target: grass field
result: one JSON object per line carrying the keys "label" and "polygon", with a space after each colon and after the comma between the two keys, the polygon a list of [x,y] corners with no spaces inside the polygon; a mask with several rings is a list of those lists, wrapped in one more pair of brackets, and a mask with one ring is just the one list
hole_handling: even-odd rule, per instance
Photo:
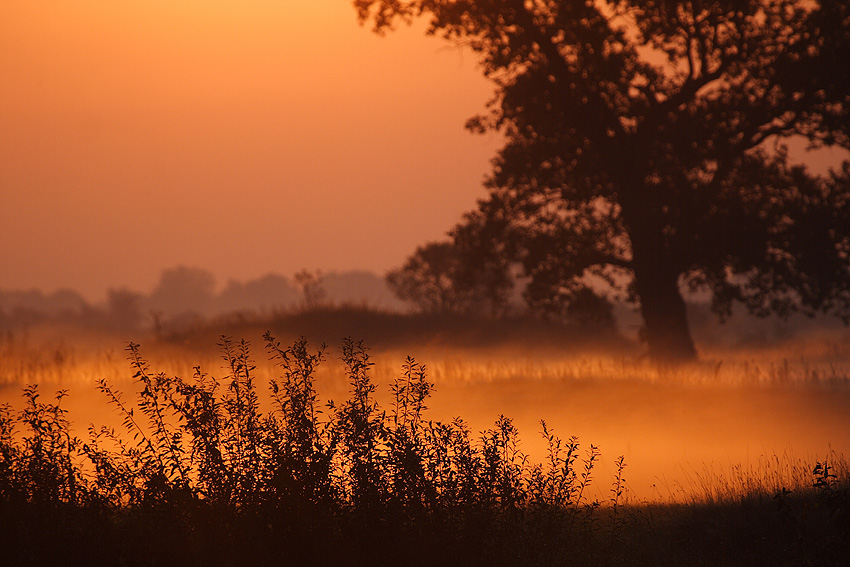
{"label": "grass field", "polygon": [[[369,376],[380,412],[393,413],[393,390],[408,354],[425,366],[425,379],[434,385],[419,423],[464,420],[483,463],[488,438],[510,419],[517,433],[509,435],[512,457],[499,464],[522,490],[511,513],[501,506],[473,531],[468,508],[462,510],[464,533],[479,540],[465,552],[446,543],[451,557],[428,551],[424,565],[456,559],[458,564],[470,564],[471,548],[490,564],[516,564],[531,559],[542,564],[836,564],[850,545],[841,535],[849,526],[847,456],[850,452],[850,369],[844,334],[745,349],[703,348],[703,362],[685,367],[661,368],[640,357],[639,346],[623,341],[594,343],[574,334],[542,338],[525,329],[495,329],[490,344],[469,328],[448,327],[441,336],[421,321],[414,329],[386,331],[376,324],[360,331],[371,335]],[[57,329],[6,334],[0,344],[0,403],[13,404],[12,417],[24,406],[21,388],[38,383],[42,401],[49,400],[56,389],[70,391],[60,404],[67,409],[73,433],[85,439],[88,423],[121,427],[122,417],[95,384],[101,378],[132,403],[140,385],[128,360],[125,340],[137,340],[151,373],[190,380],[198,368],[226,383],[233,369],[224,358],[213,328],[167,337],[118,337]],[[566,505],[545,501],[562,513],[538,515],[534,502],[534,463],[545,472],[552,445],[542,434],[541,418],[566,447],[574,435],[580,448],[569,467],[576,480],[589,472],[581,497]],[[330,344],[314,373],[318,424],[342,418],[325,404],[333,399],[338,409],[351,399],[351,368],[342,359],[340,330],[332,325],[301,322],[310,335],[309,350],[325,339]],[[458,529],[455,505],[435,506],[430,513],[412,517],[433,527],[431,532],[384,533],[394,544],[361,536],[335,512],[331,524],[341,550],[349,546],[365,558],[383,550],[400,554],[404,537],[417,546],[431,545]],[[220,325],[227,334],[249,341],[259,411],[270,413],[275,408],[266,383],[281,376],[280,360],[270,360],[260,326],[245,321]],[[497,527],[520,529],[523,538],[509,539],[518,556],[493,555]],[[256,563],[283,552],[262,540]],[[135,516],[104,528],[119,530],[118,540],[131,537],[120,531],[138,520]],[[279,320],[275,333],[286,347],[292,338]],[[171,542],[175,549],[190,550],[187,540]],[[348,494],[346,513],[360,513]],[[388,487],[385,505],[400,495]],[[196,518],[180,529],[199,530]],[[476,491],[486,484],[478,471]],[[374,520],[385,526],[389,513]],[[565,525],[580,526],[565,536]],[[591,444],[599,450],[591,460]]]}
{"label": "grass field", "polygon": [[[627,459],[629,496],[640,501],[688,498],[709,489],[709,479],[725,480],[749,470],[761,476],[787,474],[791,462],[823,459],[832,453],[850,456],[850,347],[844,352],[837,336],[807,344],[802,341],[754,350],[730,349],[708,351],[700,365],[663,369],[640,357],[634,344],[620,347],[622,354],[605,352],[602,344],[573,346],[569,338],[561,338],[566,347],[558,350],[557,338],[533,339],[536,345],[510,344],[511,335],[493,346],[467,338],[438,337],[428,328],[429,338],[411,337],[416,343],[382,348],[381,336],[372,337],[371,349],[378,400],[386,402],[389,386],[409,354],[427,366],[429,379],[436,384],[427,418],[445,421],[461,416],[477,431],[483,431],[504,413],[518,426],[524,451],[539,459],[545,449],[539,423],[542,418],[563,437],[576,436],[601,447],[603,464],[623,454]],[[139,341],[155,372],[188,378],[196,365],[218,377],[225,371],[214,329],[206,329],[171,341],[151,337],[123,337],[43,329],[7,335],[0,344],[0,401],[19,405],[21,387],[37,383],[45,396],[63,387],[72,393],[65,401],[75,424],[83,429],[90,423],[114,423],[115,416],[93,385],[102,378],[121,389],[132,390],[132,375],[124,348],[129,340]],[[348,395],[338,351],[343,335],[335,328],[322,334],[322,323],[303,324],[313,335],[313,347],[327,340],[326,359],[317,372],[317,389],[322,400],[343,399]],[[253,357],[264,380],[277,374],[262,347],[262,328],[225,329],[237,339],[244,338],[255,345]]]}

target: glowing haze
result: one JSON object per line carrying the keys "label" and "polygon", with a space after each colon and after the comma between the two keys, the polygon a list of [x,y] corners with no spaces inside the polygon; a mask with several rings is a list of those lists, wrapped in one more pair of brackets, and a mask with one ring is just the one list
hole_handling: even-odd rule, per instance
{"label": "glowing haze", "polygon": [[482,109],[491,91],[470,55],[423,35],[421,27],[380,38],[358,25],[348,0],[153,0],[118,2],[111,0],[4,0],[0,5],[0,254],[0,289],[72,287],[95,299],[119,284],[149,290],[163,268],[185,263],[211,270],[219,279],[256,277],[270,271],[289,274],[301,268],[385,270],[401,263],[417,244],[440,237],[484,194],[480,184],[499,139],[473,136],[463,129],[464,120]]}

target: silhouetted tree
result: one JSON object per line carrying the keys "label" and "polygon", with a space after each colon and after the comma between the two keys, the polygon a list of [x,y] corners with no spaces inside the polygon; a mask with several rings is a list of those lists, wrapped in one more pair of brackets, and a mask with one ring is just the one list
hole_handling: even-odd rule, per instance
{"label": "silhouetted tree", "polygon": [[271,273],[244,283],[233,280],[229,281],[227,285],[217,299],[218,308],[222,311],[229,312],[241,311],[248,309],[270,309],[288,307],[298,302],[300,291],[287,277]]}
{"label": "silhouetted tree", "polygon": [[108,322],[114,329],[121,330],[137,330],[140,326],[143,320],[142,309],[142,295],[126,288],[126,287],[115,289],[109,289],[107,300],[107,318]]}
{"label": "silhouetted tree", "polygon": [[164,312],[168,316],[184,315],[188,313],[199,314],[207,314],[213,302],[213,294],[215,286],[215,278],[211,273],[203,269],[183,266],[179,266],[175,268],[165,270],[161,273],[160,280],[148,299],[149,307],[153,310]]}
{"label": "silhouetted tree", "polygon": [[506,136],[488,183],[491,198],[481,205],[499,208],[510,223],[500,232],[531,278],[530,293],[537,299],[568,292],[590,274],[606,277],[639,300],[651,355],[695,358],[681,288],[710,290],[717,314],[728,314],[732,301],[742,301],[753,313],[835,311],[844,318],[850,317],[850,229],[850,166],[826,176],[815,176],[802,166],[790,164],[783,140],[800,135],[816,147],[836,145],[850,149],[850,4],[844,0],[596,0],[353,0],[361,21],[370,21],[379,33],[420,16],[429,20],[428,31],[475,51],[483,73],[497,88],[485,114],[469,120],[468,127],[476,132],[497,131]]}
{"label": "silhouetted tree", "polygon": [[503,265],[487,264],[485,256],[478,256],[463,247],[462,242],[454,241],[434,242],[418,247],[402,267],[390,271],[386,277],[387,285],[400,299],[411,302],[425,313],[497,314],[506,309],[508,295],[512,288],[512,282],[507,270],[507,262]]}
{"label": "silhouetted tree", "polygon": [[308,309],[313,309],[319,307],[325,303],[327,299],[327,293],[323,285],[323,274],[318,270],[314,273],[304,269],[294,275],[294,279],[296,284],[301,290],[303,294],[304,306]]}

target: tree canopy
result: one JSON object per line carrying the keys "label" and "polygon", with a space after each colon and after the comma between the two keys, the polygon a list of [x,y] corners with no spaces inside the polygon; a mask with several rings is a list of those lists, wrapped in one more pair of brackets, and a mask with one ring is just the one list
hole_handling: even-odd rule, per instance
{"label": "tree canopy", "polygon": [[496,220],[499,230],[487,232],[491,243],[502,243],[531,279],[525,296],[531,301],[568,301],[590,274],[626,289],[640,305],[651,355],[689,359],[696,355],[688,328],[682,289],[710,291],[717,314],[727,314],[736,300],[756,314],[827,311],[850,318],[850,165],[821,176],[790,160],[786,142],[797,136],[813,146],[850,147],[850,5],[844,0],[354,0],[360,18],[380,33],[418,17],[428,20],[428,32],[474,50],[483,73],[496,87],[485,113],[468,121],[471,131],[499,131],[505,138],[487,182],[490,197],[480,203],[480,215]]}

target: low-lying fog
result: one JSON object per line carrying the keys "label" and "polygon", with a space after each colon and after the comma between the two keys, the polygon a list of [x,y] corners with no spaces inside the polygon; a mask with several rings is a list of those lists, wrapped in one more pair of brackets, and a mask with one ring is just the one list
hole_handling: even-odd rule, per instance
{"label": "low-lying fog", "polygon": [[[379,384],[378,399],[388,408],[389,383],[398,372],[408,353],[427,366],[430,379],[436,384],[426,418],[443,421],[462,416],[475,434],[492,426],[501,413],[512,419],[520,431],[521,447],[534,463],[545,460],[545,445],[540,434],[540,418],[562,439],[577,436],[584,452],[593,442],[604,456],[594,471],[596,498],[609,499],[614,459],[622,453],[626,460],[625,475],[632,499],[643,500],[700,497],[713,490],[743,488],[740,474],[750,471],[754,479],[776,487],[791,483],[791,474],[806,476],[815,462],[850,455],[850,366],[841,343],[825,340],[814,344],[795,343],[774,351],[721,350],[703,353],[704,362],[692,367],[661,370],[632,353],[612,354],[537,352],[522,348],[460,349],[436,345],[374,352],[373,378]],[[125,400],[133,399],[130,369],[119,337],[80,345],[67,336],[59,347],[17,349],[7,341],[0,356],[0,401],[21,408],[20,387],[38,381],[43,398],[51,398],[57,388],[69,388],[70,396],[63,402],[81,438],[89,422],[119,424],[103,396],[94,390],[94,379],[103,378],[125,391]],[[203,350],[154,341],[141,347],[153,370],[190,379],[194,365],[222,379],[226,374],[214,340]],[[341,401],[347,393],[337,345],[331,345],[316,380],[322,404],[330,398]],[[250,335],[261,395],[266,395],[265,379],[276,370],[269,365],[260,335]]]}

